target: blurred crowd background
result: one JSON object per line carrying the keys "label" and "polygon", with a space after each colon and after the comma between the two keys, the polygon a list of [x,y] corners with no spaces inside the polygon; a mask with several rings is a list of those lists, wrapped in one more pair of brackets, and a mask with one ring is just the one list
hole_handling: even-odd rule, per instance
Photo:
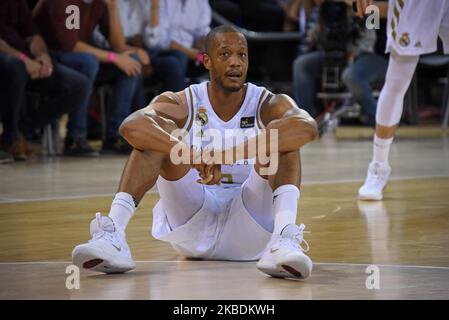
{"label": "blurred crowd background", "polygon": [[[288,93],[319,122],[321,130],[333,125],[374,126],[377,99],[388,65],[388,57],[384,54],[386,39],[386,0],[380,8],[380,24],[378,29],[366,29],[365,20],[355,16],[351,1],[299,0],[43,0],[36,1],[15,0],[0,0],[0,7],[0,163],[30,159],[37,152],[28,146],[33,142],[43,146],[44,152],[70,156],[97,157],[101,154],[128,154],[132,148],[119,136],[118,129],[122,121],[132,112],[145,106],[157,95],[165,91],[179,91],[191,84],[206,81],[209,75],[202,65],[204,37],[212,27],[222,24],[232,24],[241,29],[248,39],[250,64],[248,80],[276,92]],[[448,59],[442,55],[440,44],[438,53],[423,57],[406,99],[402,124],[438,123],[448,98]],[[80,19],[76,19],[77,7]]]}

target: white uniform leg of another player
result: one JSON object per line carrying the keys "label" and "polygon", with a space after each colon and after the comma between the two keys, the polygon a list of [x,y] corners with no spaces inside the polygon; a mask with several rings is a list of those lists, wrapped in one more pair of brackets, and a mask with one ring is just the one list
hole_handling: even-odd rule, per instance
{"label": "white uniform leg of another player", "polygon": [[[394,0],[389,2],[389,7],[387,31],[388,35],[387,50],[390,54],[389,64],[383,89],[379,98],[376,116],[376,123],[384,127],[394,127],[399,123],[402,115],[404,97],[414,73],[419,59],[419,55],[435,51],[438,35],[442,38],[445,53],[449,53],[449,1],[445,0],[426,1],[414,0]],[[391,170],[388,161],[388,157],[393,138],[383,139],[374,135],[373,157],[368,169],[364,185],[359,190],[358,197],[362,200],[383,200],[383,191],[386,186]]]}

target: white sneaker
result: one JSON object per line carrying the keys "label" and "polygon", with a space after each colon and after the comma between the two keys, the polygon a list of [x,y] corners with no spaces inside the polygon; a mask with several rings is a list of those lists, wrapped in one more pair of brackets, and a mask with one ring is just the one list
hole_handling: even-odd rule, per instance
{"label": "white sneaker", "polygon": [[358,198],[361,200],[382,200],[383,196],[383,190],[385,189],[391,170],[390,166],[386,163],[382,163],[373,161],[369,165],[366,179],[364,185],[359,189],[358,194]]}
{"label": "white sneaker", "polygon": [[122,273],[131,270],[135,268],[135,264],[132,258],[130,250],[124,236],[117,231],[111,218],[107,217],[97,213],[95,219],[91,221],[90,227],[90,231],[92,238],[88,243],[82,244],[75,247],[72,253],[72,259],[74,264],[81,268],[107,273]]}
{"label": "white sneaker", "polygon": [[[305,227],[302,223],[299,227],[293,224],[285,226],[280,235],[274,233],[263,255],[257,264],[257,268],[261,271],[273,277],[307,279],[310,275],[313,267],[311,259],[303,253],[303,251],[307,252],[309,248],[308,244],[303,238],[303,231]],[[306,250],[301,247],[302,241],[306,244]]]}

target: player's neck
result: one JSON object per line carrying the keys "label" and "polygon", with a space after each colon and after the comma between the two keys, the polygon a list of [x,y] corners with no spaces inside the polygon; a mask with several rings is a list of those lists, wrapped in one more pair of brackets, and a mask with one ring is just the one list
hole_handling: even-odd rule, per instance
{"label": "player's neck", "polygon": [[233,118],[235,114],[239,111],[244,101],[247,89],[247,85],[244,85],[241,90],[234,92],[227,91],[218,86],[212,82],[209,82],[207,91],[210,103],[214,111],[222,120],[226,122]]}

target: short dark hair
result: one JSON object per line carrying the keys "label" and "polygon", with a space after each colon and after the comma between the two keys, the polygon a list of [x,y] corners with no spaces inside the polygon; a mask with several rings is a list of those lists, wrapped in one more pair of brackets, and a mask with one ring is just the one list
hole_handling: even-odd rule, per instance
{"label": "short dark hair", "polygon": [[241,34],[244,38],[244,36],[241,31],[235,27],[234,27],[230,25],[221,25],[217,27],[216,27],[209,32],[206,36],[205,41],[205,51],[208,55],[209,54],[213,44],[213,42],[217,34],[228,33],[236,33]]}

